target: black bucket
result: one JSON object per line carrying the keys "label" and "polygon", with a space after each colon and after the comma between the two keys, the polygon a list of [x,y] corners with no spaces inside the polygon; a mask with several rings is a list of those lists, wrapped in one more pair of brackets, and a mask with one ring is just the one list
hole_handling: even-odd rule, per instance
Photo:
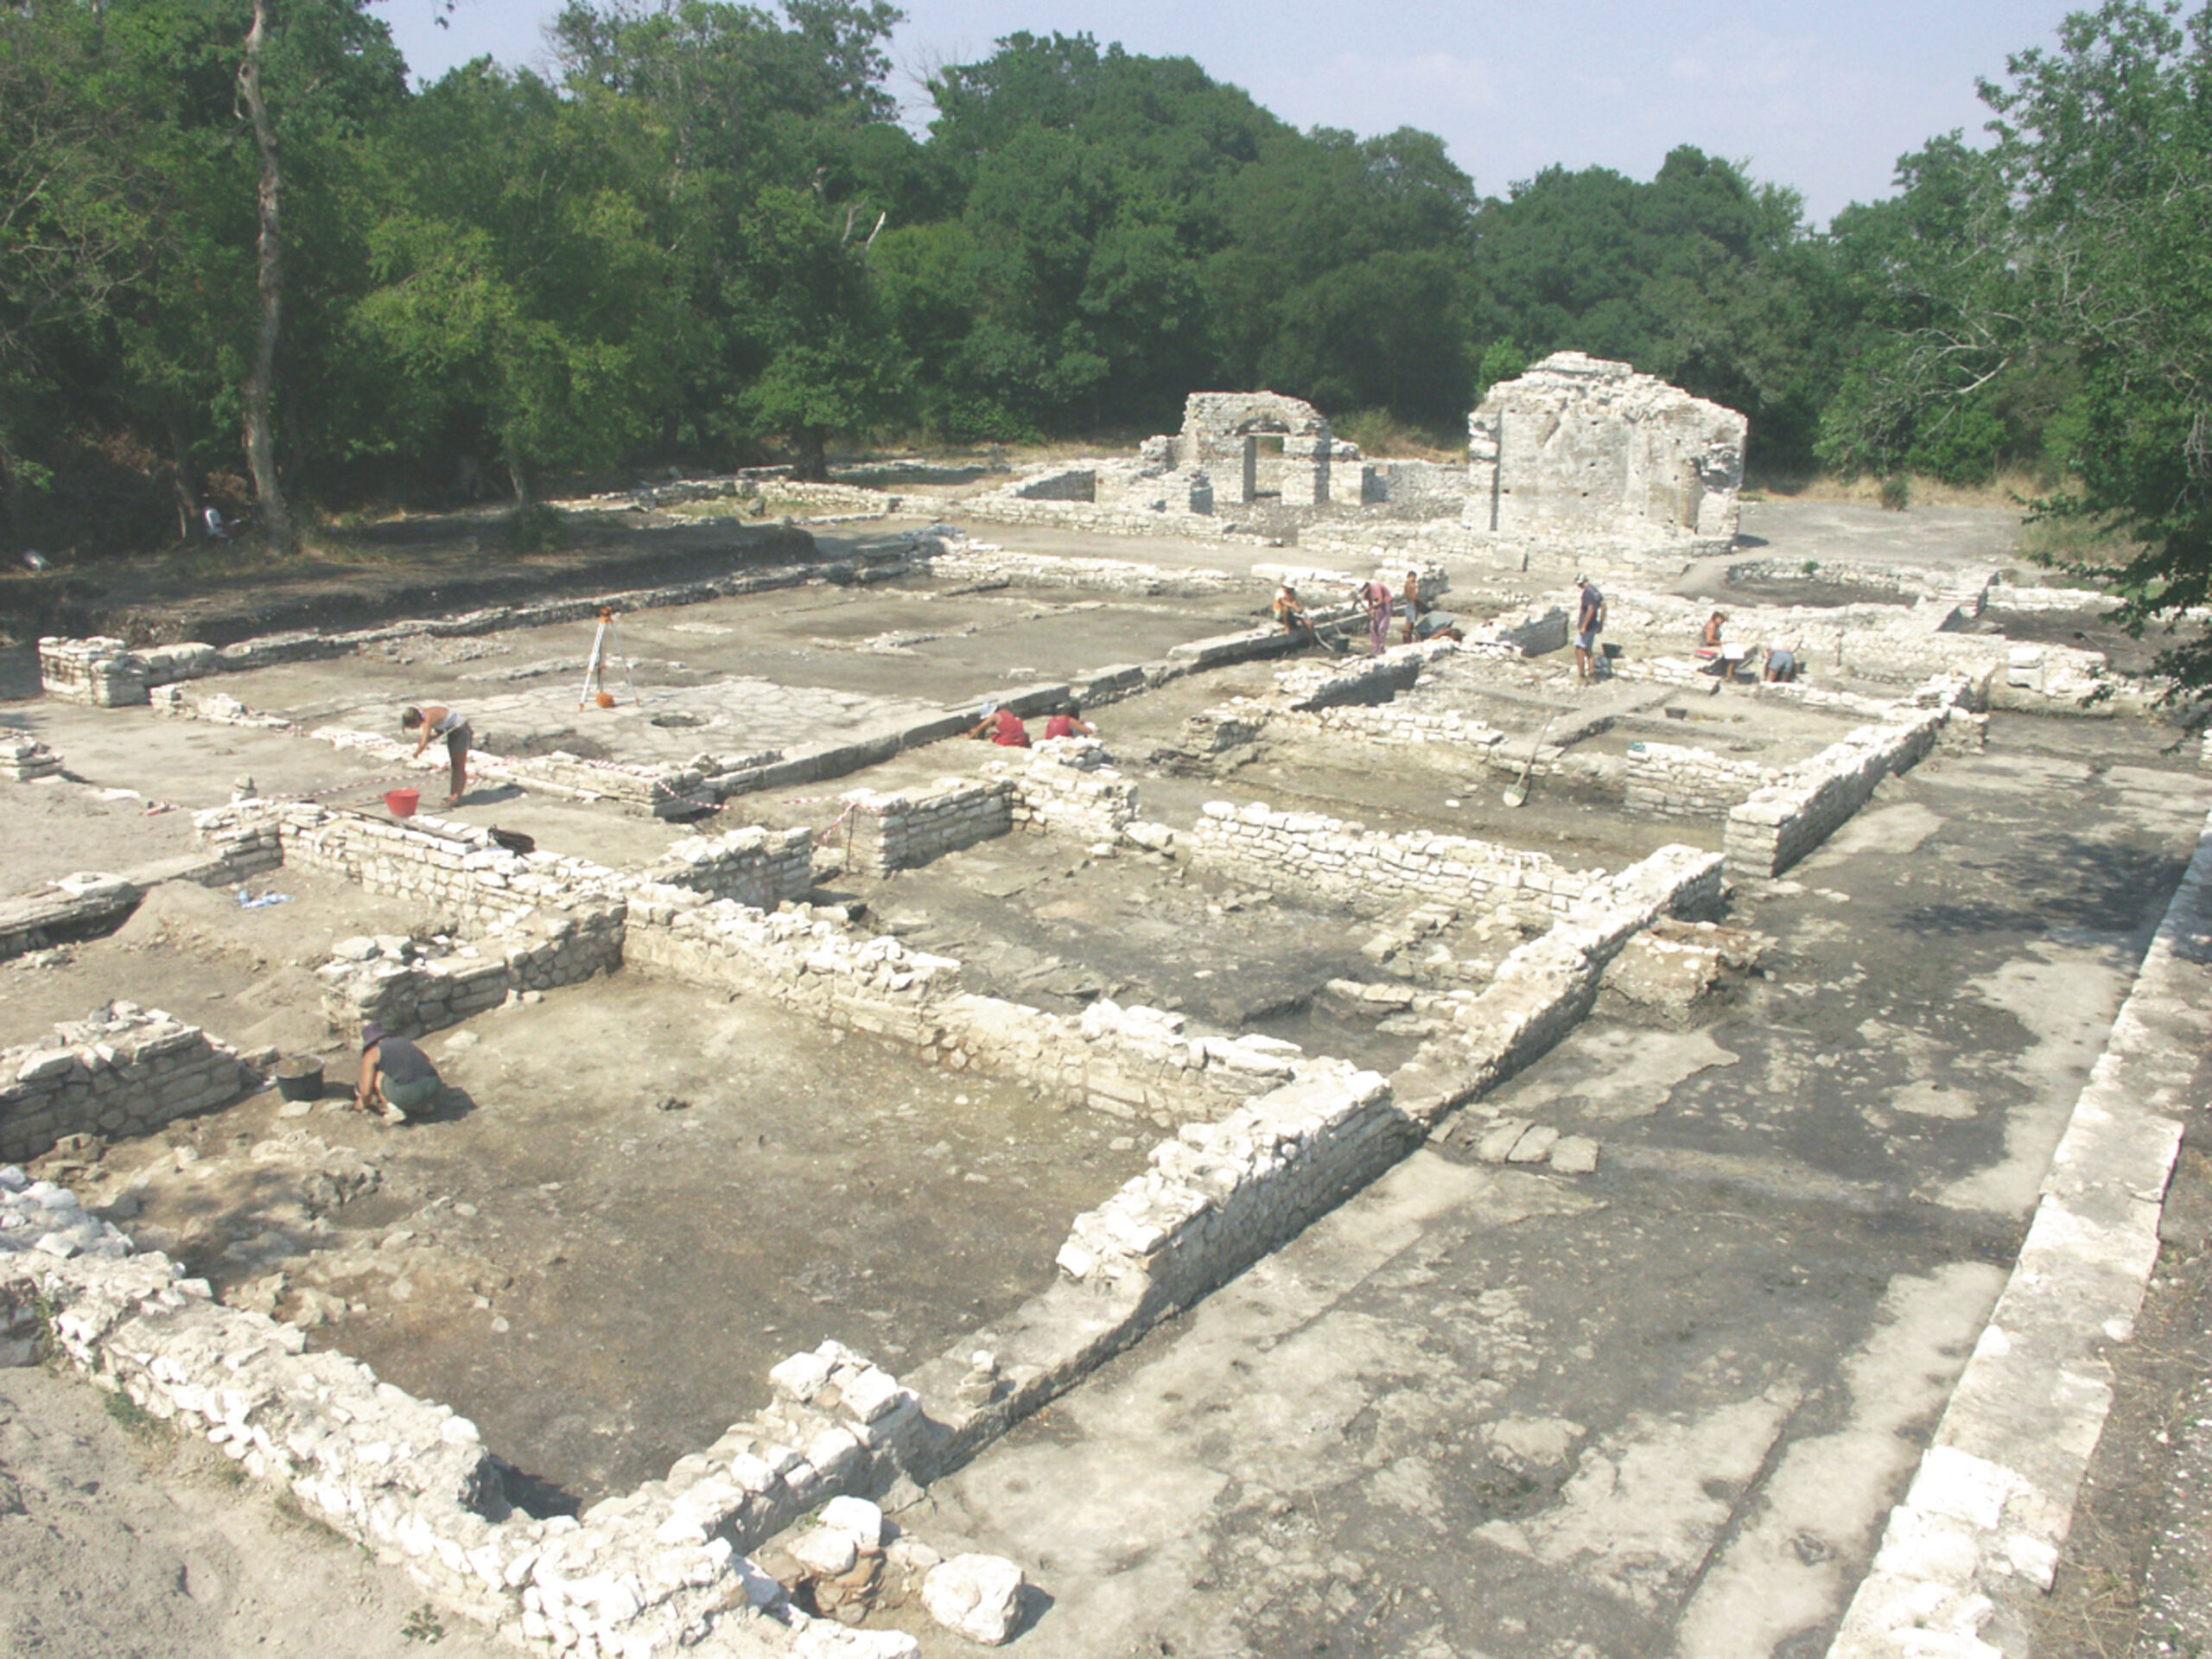
{"label": "black bucket", "polygon": [[275,1080],[281,1096],[289,1103],[316,1100],[321,1094],[324,1083],[324,1065],[320,1060],[294,1058],[282,1061],[276,1071]]}

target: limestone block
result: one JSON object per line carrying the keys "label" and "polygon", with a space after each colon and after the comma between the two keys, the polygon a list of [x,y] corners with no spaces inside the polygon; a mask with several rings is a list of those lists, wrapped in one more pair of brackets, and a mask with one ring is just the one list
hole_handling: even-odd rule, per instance
{"label": "limestone block", "polygon": [[923,1582],[923,1600],[931,1617],[946,1628],[968,1639],[986,1645],[999,1645],[1008,1639],[1020,1618],[1024,1577],[1019,1567],[1001,1558],[972,1554],[956,1556],[932,1568]]}

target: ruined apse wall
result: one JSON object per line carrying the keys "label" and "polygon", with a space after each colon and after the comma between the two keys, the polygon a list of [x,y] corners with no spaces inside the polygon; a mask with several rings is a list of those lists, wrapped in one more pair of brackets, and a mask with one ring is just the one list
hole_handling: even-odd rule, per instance
{"label": "ruined apse wall", "polygon": [[1622,363],[1568,352],[1548,356],[1519,378],[1497,385],[1469,417],[1471,475],[1462,523],[1471,529],[1510,538],[1547,538],[1584,534],[1672,543],[1725,551],[1737,533],[1746,419],[1736,412],[1692,396]]}

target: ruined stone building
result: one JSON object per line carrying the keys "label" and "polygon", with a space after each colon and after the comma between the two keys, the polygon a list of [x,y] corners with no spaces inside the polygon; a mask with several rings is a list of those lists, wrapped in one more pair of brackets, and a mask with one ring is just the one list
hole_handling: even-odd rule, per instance
{"label": "ruined stone building", "polygon": [[1578,532],[1667,542],[1707,543],[1723,551],[1735,537],[1747,422],[1743,415],[1688,394],[1623,363],[1565,351],[1548,356],[1521,378],[1497,385],[1470,416],[1470,486],[1462,520],[1470,529],[1511,537],[1550,538]]}

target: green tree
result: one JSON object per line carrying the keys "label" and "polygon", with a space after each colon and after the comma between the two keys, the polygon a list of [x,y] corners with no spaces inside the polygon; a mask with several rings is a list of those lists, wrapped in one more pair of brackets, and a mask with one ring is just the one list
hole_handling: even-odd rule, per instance
{"label": "green tree", "polygon": [[1604,168],[1550,169],[1482,206],[1477,222],[1472,334],[1479,342],[1512,341],[1532,359],[1567,348],[1625,361],[1744,412],[1751,419],[1751,454],[1762,465],[1793,467],[1809,465],[1818,415],[1840,376],[1848,321],[1826,245],[1807,230],[1796,192],[1750,181],[1740,167],[1685,145],[1671,152],[1649,185]]}
{"label": "green tree", "polygon": [[826,477],[826,442],[830,435],[862,431],[891,411],[900,391],[902,378],[892,335],[880,315],[860,251],[806,193],[766,190],[741,226],[752,255],[733,275],[727,299],[734,318],[743,384],[738,407],[756,429],[784,434],[793,447],[795,475],[813,480]]}
{"label": "green tree", "polygon": [[352,340],[389,372],[379,426],[394,445],[410,453],[497,454],[519,503],[535,501],[544,468],[604,467],[620,460],[650,433],[685,334],[685,321],[673,302],[667,250],[652,232],[620,134],[609,135],[599,106],[570,101],[528,71],[510,74],[482,59],[452,72],[419,98],[389,156],[393,195],[371,236],[370,263],[375,283],[353,312]]}
{"label": "green tree", "polygon": [[[2130,626],[2174,625],[2181,611],[2212,601],[2212,4],[2183,19],[2178,1],[2108,0],[2063,21],[2056,50],[2032,49],[2009,58],[2006,82],[1982,84],[1994,142],[1979,155],[1948,140],[1923,153],[1943,168],[1940,186],[1910,206],[1921,233],[1883,264],[1897,308],[1881,346],[1854,368],[1853,396],[1840,404],[1828,434],[1831,454],[1894,454],[1899,438],[1946,417],[1969,423],[1993,393],[2066,399],[2050,425],[2063,439],[2071,485],[2035,505],[2039,514],[2082,519],[2109,529],[2129,552],[2081,567],[2110,582]],[[2189,686],[2212,685],[2212,640],[2199,628],[2162,652],[2158,665]]]}

